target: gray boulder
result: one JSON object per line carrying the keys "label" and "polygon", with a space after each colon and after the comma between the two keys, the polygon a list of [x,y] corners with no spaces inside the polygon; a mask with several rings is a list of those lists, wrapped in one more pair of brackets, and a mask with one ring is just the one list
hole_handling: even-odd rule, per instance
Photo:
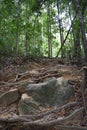
{"label": "gray boulder", "polygon": [[19,101],[20,96],[18,90],[17,89],[13,89],[5,93],[0,96],[0,106],[6,106],[17,101],[18,99]]}
{"label": "gray boulder", "polygon": [[58,105],[62,104],[66,102],[72,97],[74,96],[74,90],[73,86],[69,84],[68,80],[66,80],[62,77],[61,77],[57,79],[55,78],[51,78],[47,81],[43,83],[37,84],[30,84],[25,88],[25,92],[30,96],[37,102],[41,105],[44,106],[51,106]]}

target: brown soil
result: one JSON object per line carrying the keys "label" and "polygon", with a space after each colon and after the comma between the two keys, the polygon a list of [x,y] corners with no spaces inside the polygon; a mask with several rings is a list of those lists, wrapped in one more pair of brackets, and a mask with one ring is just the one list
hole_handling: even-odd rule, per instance
{"label": "brown soil", "polygon": [[[80,94],[81,94],[80,85],[83,80],[83,73],[82,68],[77,66],[78,65],[71,65],[69,62],[61,60],[51,59],[43,59],[39,62],[35,62],[35,61],[23,63],[22,65],[16,64],[18,65],[10,64],[10,66],[4,67],[0,72],[0,95],[4,94],[3,93],[8,91],[14,88],[18,88],[18,85],[22,82],[29,82],[38,83],[43,82],[52,77],[56,77],[57,78],[63,76],[64,78],[69,80],[69,82],[75,85],[76,93],[76,97],[71,100],[71,101],[75,101],[75,99],[78,103],[78,107],[81,106],[83,106],[82,102],[82,98]],[[17,102],[5,107],[0,107],[0,117],[9,117],[13,116],[18,115],[18,102]],[[67,111],[64,110],[60,112],[60,116],[63,115],[67,115]],[[84,124],[83,121],[79,123],[82,125]],[[52,109],[53,108],[48,108],[48,110]],[[81,101],[80,99],[81,97]],[[72,109],[74,109],[73,107]]]}

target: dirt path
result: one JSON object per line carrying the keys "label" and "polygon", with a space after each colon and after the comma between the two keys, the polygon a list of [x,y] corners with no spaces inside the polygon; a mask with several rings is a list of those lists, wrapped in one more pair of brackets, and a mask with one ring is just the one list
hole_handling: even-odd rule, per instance
{"label": "dirt path", "polygon": [[[26,81],[30,82],[37,83],[43,82],[52,77],[56,77],[57,78],[63,76],[64,78],[73,82],[77,82],[77,81],[82,79],[83,75],[81,71],[81,68],[75,65],[71,65],[66,63],[67,62],[60,64],[59,64],[57,60],[49,60],[45,59],[43,60],[39,63],[35,62],[30,62],[27,64],[22,65],[18,65],[14,66],[15,65],[10,65],[9,67],[5,67],[0,73],[0,93],[1,95],[9,90],[11,90],[18,87],[18,85],[22,82],[28,82]],[[13,116],[18,113],[17,106],[18,108],[18,102],[17,102],[13,104],[12,104],[9,106],[5,107],[1,107],[0,110],[0,116],[3,117]]]}

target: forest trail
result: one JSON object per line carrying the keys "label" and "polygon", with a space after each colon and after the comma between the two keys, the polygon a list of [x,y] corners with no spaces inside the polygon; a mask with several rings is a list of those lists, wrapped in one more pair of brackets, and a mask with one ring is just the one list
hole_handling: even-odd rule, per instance
{"label": "forest trail", "polygon": [[[20,66],[20,63],[16,63],[16,66],[14,63],[9,66],[4,67],[0,72],[0,80],[1,84],[3,82],[11,82],[13,80],[14,82],[14,79],[18,76],[16,75],[21,75],[18,77],[22,77],[24,74],[24,79],[31,79],[29,80],[33,79],[37,74],[37,78],[41,72],[42,76],[52,72],[55,74],[55,73],[59,73],[59,75],[57,76],[56,74],[56,78],[57,77],[63,76],[64,78],[74,80],[76,79],[77,81],[81,76],[82,78],[83,73],[82,75],[81,67],[78,67],[78,66],[74,64],[73,66],[72,64],[65,62],[67,61],[52,59],[54,60],[50,59],[43,59],[42,61],[38,62],[32,61],[28,63],[24,62],[26,63],[22,63]],[[28,73],[31,73],[32,74],[32,79],[31,77],[31,75],[28,75]],[[50,77],[52,77],[51,74]],[[22,78],[21,79],[22,81]]]}
{"label": "forest trail", "polygon": [[18,87],[18,85],[22,83],[23,82],[39,83],[43,82],[52,77],[57,77],[55,78],[62,77],[62,76],[66,79],[71,81],[72,82],[77,82],[81,80],[82,80],[83,76],[83,74],[81,70],[81,67],[79,67],[75,65],[71,65],[71,64],[61,60],[51,59],[44,59],[40,62],[36,62],[34,61],[27,63],[25,63],[22,65],[17,64],[17,65],[12,64],[12,65],[5,67],[4,68],[4,69],[0,71],[0,94],[2,94],[7,91]]}
{"label": "forest trail", "polygon": [[[44,59],[39,62],[33,61],[28,61],[20,65],[18,63],[17,65],[11,64],[10,66],[6,67],[4,67],[4,69],[0,71],[0,95],[1,95],[8,91],[19,87],[20,84],[25,83],[39,83],[43,82],[52,77],[57,77],[55,78],[63,77],[76,86],[76,88],[79,94],[80,89],[78,83],[82,82],[83,76],[83,70],[82,72],[81,68],[74,64],[75,65],[71,65],[69,62],[57,60],[55,59]],[[3,119],[4,116],[4,118],[13,116],[18,115],[18,102],[14,102],[16,103],[13,103],[8,106],[4,107],[0,107],[0,115]],[[62,110],[60,115],[61,115],[66,112]],[[71,102],[75,101],[75,99],[74,97],[71,101]],[[53,109],[51,108],[47,109],[49,110]],[[82,99],[81,100],[82,102]]]}

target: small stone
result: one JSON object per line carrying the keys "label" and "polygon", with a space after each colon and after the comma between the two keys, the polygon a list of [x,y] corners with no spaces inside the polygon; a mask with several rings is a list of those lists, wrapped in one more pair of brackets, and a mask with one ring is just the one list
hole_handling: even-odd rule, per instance
{"label": "small stone", "polygon": [[0,96],[0,106],[6,106],[17,101],[18,99],[19,101],[20,95],[17,89],[13,89],[5,93]]}
{"label": "small stone", "polygon": [[26,115],[31,114],[35,114],[40,112],[39,105],[34,99],[26,94],[22,94],[21,101],[20,99],[18,107],[19,111],[19,115]]}

